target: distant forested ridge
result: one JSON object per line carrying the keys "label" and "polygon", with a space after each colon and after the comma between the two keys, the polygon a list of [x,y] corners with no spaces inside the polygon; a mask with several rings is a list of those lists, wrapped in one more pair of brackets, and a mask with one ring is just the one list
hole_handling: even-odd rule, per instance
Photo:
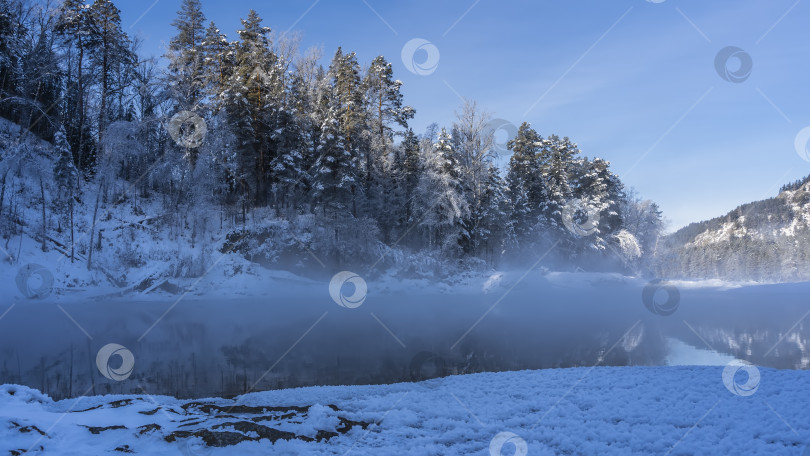
{"label": "distant forested ridge", "polygon": [[139,55],[138,44],[122,27],[119,11],[111,0],[66,0],[55,7],[24,0],[0,1],[0,115],[18,127],[0,132],[0,239],[8,248],[12,239],[26,235],[41,241],[41,250],[58,249],[74,263],[85,263],[125,282],[128,270],[161,261],[167,276],[200,277],[217,254],[237,252],[255,262],[297,269],[367,264],[379,270],[396,266],[418,274],[453,267],[489,267],[510,259],[532,262],[549,252],[546,262],[590,270],[636,271],[650,268],[662,224],[659,206],[628,191],[605,159],[584,157],[572,139],[551,134],[543,136],[525,122],[508,144],[510,159],[499,167],[488,113],[471,100],[458,107],[453,125],[433,125],[419,135],[408,126],[416,111],[406,104],[391,65],[382,55],[363,65],[354,52],[339,48],[325,66],[318,48],[300,52],[296,35],[272,33],[255,11],[249,11],[233,41],[205,18],[199,0],[185,0],[172,24],[177,33],[169,43],[164,63]]}
{"label": "distant forested ridge", "polygon": [[718,278],[734,280],[777,281],[801,281],[810,280],[810,175],[808,177],[782,187],[777,197],[745,204],[735,209],[724,216],[689,225],[662,239],[656,268],[660,275],[667,277],[700,278]]}

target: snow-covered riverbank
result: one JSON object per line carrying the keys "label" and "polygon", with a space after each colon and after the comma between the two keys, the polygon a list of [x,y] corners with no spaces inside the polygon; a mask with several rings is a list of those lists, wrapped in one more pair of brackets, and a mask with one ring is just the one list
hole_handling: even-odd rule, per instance
{"label": "snow-covered riverbank", "polygon": [[723,379],[724,366],[694,367],[599,367],[464,375],[413,383],[373,386],[314,387],[253,393],[235,398],[181,401],[165,396],[134,395],[86,397],[55,402],[25,387],[4,386],[0,393],[0,448],[6,455],[30,449],[48,455],[122,454],[259,454],[488,455],[492,454],[545,455],[577,454],[588,455],[706,454],[801,455],[810,441],[810,372],[758,368],[759,382],[749,383],[742,368],[734,378],[738,386],[753,388],[734,391],[734,383]]}

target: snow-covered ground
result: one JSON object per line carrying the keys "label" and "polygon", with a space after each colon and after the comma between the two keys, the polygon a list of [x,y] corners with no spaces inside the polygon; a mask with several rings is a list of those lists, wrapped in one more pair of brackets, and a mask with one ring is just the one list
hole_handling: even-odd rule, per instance
{"label": "snow-covered ground", "polygon": [[[802,455],[810,441],[810,372],[760,369],[758,384],[750,384],[738,374],[731,383],[723,377],[723,366],[684,367],[600,367],[460,375],[420,382],[377,386],[314,387],[254,393],[235,398],[180,401],[169,397],[144,395],[84,397],[56,402],[26,387],[6,386],[0,389],[0,449],[8,455],[31,449],[43,455],[134,454],[355,455],[693,455],[697,454]],[[754,387],[733,394],[733,385]]]}

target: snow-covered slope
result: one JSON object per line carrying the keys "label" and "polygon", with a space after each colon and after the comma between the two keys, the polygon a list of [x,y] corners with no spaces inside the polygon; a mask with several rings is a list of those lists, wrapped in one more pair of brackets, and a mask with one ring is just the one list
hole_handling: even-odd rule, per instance
{"label": "snow-covered slope", "polygon": [[743,205],[723,216],[706,221],[692,224],[668,236],[659,246],[658,259],[658,268],[661,275],[673,278],[717,278],[729,280],[751,280],[771,282],[810,280],[810,253],[807,248],[810,237],[810,177],[801,181],[785,186],[776,197]]}
{"label": "snow-covered slope", "polygon": [[235,398],[186,401],[146,395],[90,397],[54,402],[34,390],[10,385],[0,389],[0,450],[12,454],[31,449],[45,455],[133,454],[292,455],[572,455],[686,455],[703,454],[800,455],[810,441],[810,423],[806,406],[810,401],[810,372],[757,369],[760,377],[752,390],[739,389],[748,381],[742,373],[729,382],[722,366],[709,367],[597,368],[559,369],[466,375],[420,382],[377,386],[316,387],[255,393]]}
{"label": "snow-covered slope", "polygon": [[[747,238],[765,239],[769,237],[795,237],[810,227],[810,181],[794,189],[787,189],[779,193],[775,199],[752,203],[744,208],[740,208],[726,215],[720,226],[705,230],[686,243],[686,246],[694,246],[698,247],[728,242],[735,238]],[[750,222],[746,216],[752,212],[757,212]]]}

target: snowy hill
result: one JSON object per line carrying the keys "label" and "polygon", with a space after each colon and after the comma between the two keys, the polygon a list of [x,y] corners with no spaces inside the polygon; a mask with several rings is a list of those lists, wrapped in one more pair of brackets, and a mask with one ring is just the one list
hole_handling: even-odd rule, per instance
{"label": "snowy hill", "polygon": [[181,400],[145,394],[89,397],[54,402],[34,389],[8,385],[0,389],[0,449],[9,455],[31,450],[44,455],[130,454],[239,455],[279,454],[294,455],[552,455],[684,455],[699,454],[800,455],[810,441],[806,405],[810,399],[810,371],[755,370],[750,381],[721,366],[686,367],[559,369],[455,376],[422,382],[374,386],[315,387],[254,393],[232,399]]}
{"label": "snowy hill", "polygon": [[717,278],[729,280],[784,281],[802,281],[810,279],[810,252],[807,247],[810,240],[810,178],[784,186],[776,197],[745,204],[723,216],[706,221],[692,224],[664,238],[658,261],[659,275],[672,278]]}

